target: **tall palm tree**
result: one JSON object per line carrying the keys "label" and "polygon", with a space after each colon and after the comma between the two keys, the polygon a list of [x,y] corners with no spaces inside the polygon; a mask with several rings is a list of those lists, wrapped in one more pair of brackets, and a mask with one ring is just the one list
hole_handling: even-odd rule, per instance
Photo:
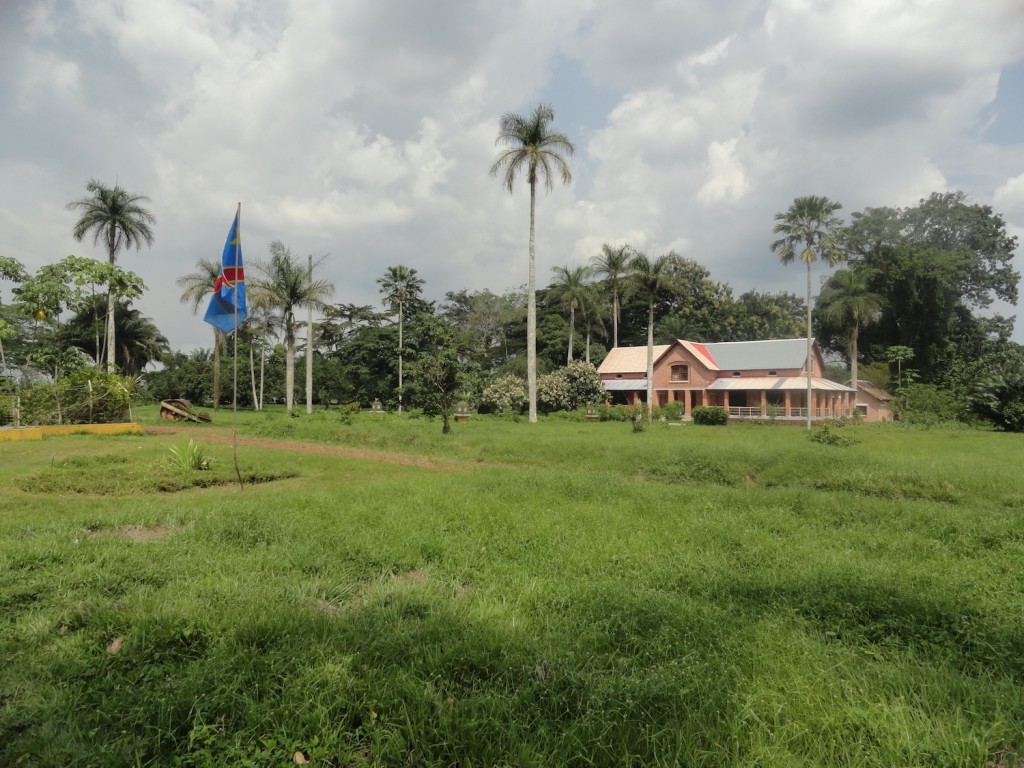
{"label": "tall palm tree", "polygon": [[590,287],[587,282],[592,272],[588,266],[570,267],[555,266],[553,270],[555,277],[551,285],[549,293],[554,300],[563,304],[569,309],[569,330],[567,360],[567,364],[572,362],[576,314],[577,310],[583,310],[585,304],[590,300]]}
{"label": "tall palm tree", "polygon": [[295,313],[297,309],[309,307],[321,311],[325,306],[325,300],[334,294],[334,284],[324,279],[311,280],[311,270],[280,241],[276,240],[269,244],[270,261],[257,261],[255,265],[259,277],[252,282],[250,295],[279,312],[281,316],[286,350],[286,408],[291,411],[294,404],[294,372],[297,324]]}
{"label": "tall palm tree", "polygon": [[651,419],[654,405],[653,396],[654,305],[659,291],[671,286],[673,277],[672,266],[677,257],[673,251],[657,257],[652,261],[643,253],[635,252],[629,261],[630,279],[637,294],[648,302],[647,345],[647,419]]}
{"label": "tall palm tree", "polygon": [[384,304],[391,307],[398,315],[399,338],[398,343],[398,411],[402,412],[403,382],[403,330],[404,308],[409,299],[417,297],[421,292],[425,282],[417,276],[417,270],[401,265],[387,267],[385,274],[376,281],[380,287],[380,293],[384,295]]}
{"label": "tall palm tree", "polygon": [[848,269],[840,269],[833,274],[821,292],[818,299],[824,319],[843,327],[847,334],[848,344],[847,349],[851,367],[851,385],[855,391],[853,404],[856,404],[856,391],[858,387],[858,344],[860,327],[879,318],[883,305],[881,296],[870,291],[867,276],[860,272]]}
{"label": "tall palm tree", "polygon": [[521,172],[525,173],[530,190],[529,258],[527,298],[527,368],[529,407],[529,421],[534,424],[537,420],[536,311],[536,282],[535,223],[536,189],[538,179],[542,178],[547,189],[553,189],[553,174],[558,173],[565,185],[572,181],[570,167],[560,152],[570,155],[574,154],[575,147],[565,134],[552,130],[550,125],[554,118],[552,106],[541,104],[527,117],[509,113],[503,115],[499,123],[499,133],[495,144],[504,147],[492,165],[490,172],[492,177],[501,174],[503,184],[511,194],[516,178]]}
{"label": "tall palm tree", "polygon": [[612,295],[613,305],[613,348],[618,346],[618,325],[621,315],[621,300],[626,283],[632,251],[628,245],[613,247],[606,243],[602,245],[602,253],[592,259],[593,270],[596,276],[602,277],[607,290]]}
{"label": "tall palm tree", "polygon": [[[107,250],[109,264],[114,266],[118,253],[123,249],[140,248],[143,242],[151,246],[154,240],[152,229],[157,219],[141,204],[149,201],[148,197],[130,193],[116,185],[111,188],[94,179],[90,179],[85,188],[92,196],[73,201],[66,206],[67,210],[80,210],[81,214],[73,229],[73,237],[81,242],[89,233],[93,234],[95,245],[102,240]],[[108,290],[106,328],[106,366],[108,372],[113,372],[115,353],[115,292],[112,285]]]}
{"label": "tall palm tree", "polygon": [[[213,259],[199,258],[196,271],[187,274],[177,280],[177,285],[185,289],[180,297],[180,302],[190,304],[195,315],[205,299],[213,293],[215,283],[221,272],[221,261]],[[213,385],[213,407],[217,408],[220,402],[221,386],[221,353],[226,345],[226,336],[219,328],[211,325],[214,334]]]}
{"label": "tall palm tree", "polygon": [[843,222],[835,213],[843,206],[823,196],[797,197],[786,212],[776,213],[773,233],[782,236],[771,244],[771,250],[776,253],[784,265],[788,265],[798,258],[806,264],[807,282],[806,308],[807,312],[807,342],[806,365],[807,389],[806,395],[807,417],[807,429],[811,428],[812,379],[813,371],[812,346],[812,289],[811,266],[820,256],[832,267],[845,259],[844,255],[836,239],[836,235]]}

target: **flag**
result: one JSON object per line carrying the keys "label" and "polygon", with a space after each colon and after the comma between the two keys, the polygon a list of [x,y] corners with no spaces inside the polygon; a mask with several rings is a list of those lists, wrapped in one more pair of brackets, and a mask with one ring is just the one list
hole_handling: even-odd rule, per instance
{"label": "flag", "polygon": [[245,281],[239,227],[240,205],[228,234],[223,251],[221,271],[215,282],[210,302],[204,317],[205,322],[215,326],[226,334],[233,332],[245,319],[247,315]]}

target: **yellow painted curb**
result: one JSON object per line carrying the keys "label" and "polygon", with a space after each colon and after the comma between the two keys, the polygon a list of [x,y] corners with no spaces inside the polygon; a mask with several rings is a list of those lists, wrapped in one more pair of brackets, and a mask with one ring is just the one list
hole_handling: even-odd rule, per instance
{"label": "yellow painted curb", "polygon": [[138,423],[79,424],[73,425],[54,425],[35,427],[7,429],[0,429],[0,442],[28,440],[40,440],[46,437],[52,437],[82,434],[116,435],[121,434],[142,434],[142,428]]}

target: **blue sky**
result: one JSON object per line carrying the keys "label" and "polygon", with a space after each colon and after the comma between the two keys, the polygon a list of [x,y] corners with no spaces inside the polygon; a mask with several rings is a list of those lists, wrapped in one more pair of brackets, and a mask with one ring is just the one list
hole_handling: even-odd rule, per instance
{"label": "blue sky", "polygon": [[181,350],[210,346],[210,329],[181,302],[175,281],[203,257],[217,258],[237,202],[241,201],[246,263],[267,256],[267,242],[279,238],[298,255],[329,254],[323,270],[335,282],[337,302],[379,304],[376,279],[391,264],[414,266],[425,279],[430,299],[461,288],[501,291],[526,283],[527,187],[509,195],[489,174],[499,116],[551,102],[557,127],[575,140],[574,184],[541,196],[538,208],[538,278],[543,285],[554,266],[585,263],[606,242],[660,252],[672,248],[700,263],[735,290],[802,291],[800,270],[783,267],[769,249],[774,214],[802,194],[828,195],[851,213],[869,206],[910,205],[933,192],[959,189],[1005,216],[1012,234],[1024,235],[1024,18],[1017,0],[729,0],[586,0],[483,2],[471,0],[347,0],[6,0],[0,7],[0,251],[33,269],[71,253],[103,259],[102,250],[71,238],[74,214],[64,209],[92,177],[148,196],[158,220],[154,247],[121,255],[121,264],[143,276],[150,290],[137,304]]}

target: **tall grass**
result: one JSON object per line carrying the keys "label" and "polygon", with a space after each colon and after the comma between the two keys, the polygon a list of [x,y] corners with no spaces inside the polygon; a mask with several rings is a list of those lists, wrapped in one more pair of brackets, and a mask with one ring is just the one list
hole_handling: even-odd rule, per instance
{"label": "tall grass", "polygon": [[[240,414],[239,435],[312,441],[373,459],[241,445],[241,467],[274,482],[165,489],[138,479],[123,487],[111,478],[157,475],[170,447],[187,434],[226,472],[233,462],[216,426],[183,427],[180,434],[116,438],[68,437],[31,444],[0,444],[0,492],[8,502],[0,519],[0,653],[0,765],[289,765],[297,752],[314,765],[637,766],[661,765],[1016,766],[1024,748],[1024,521],[1024,443],[1015,435],[857,427],[855,446],[811,443],[803,430],[736,425],[722,429],[658,426],[634,435],[627,424],[471,419],[445,438],[431,420],[363,414],[349,420],[320,412],[292,420],[279,414]],[[383,462],[388,456],[420,456],[425,466]]]}

